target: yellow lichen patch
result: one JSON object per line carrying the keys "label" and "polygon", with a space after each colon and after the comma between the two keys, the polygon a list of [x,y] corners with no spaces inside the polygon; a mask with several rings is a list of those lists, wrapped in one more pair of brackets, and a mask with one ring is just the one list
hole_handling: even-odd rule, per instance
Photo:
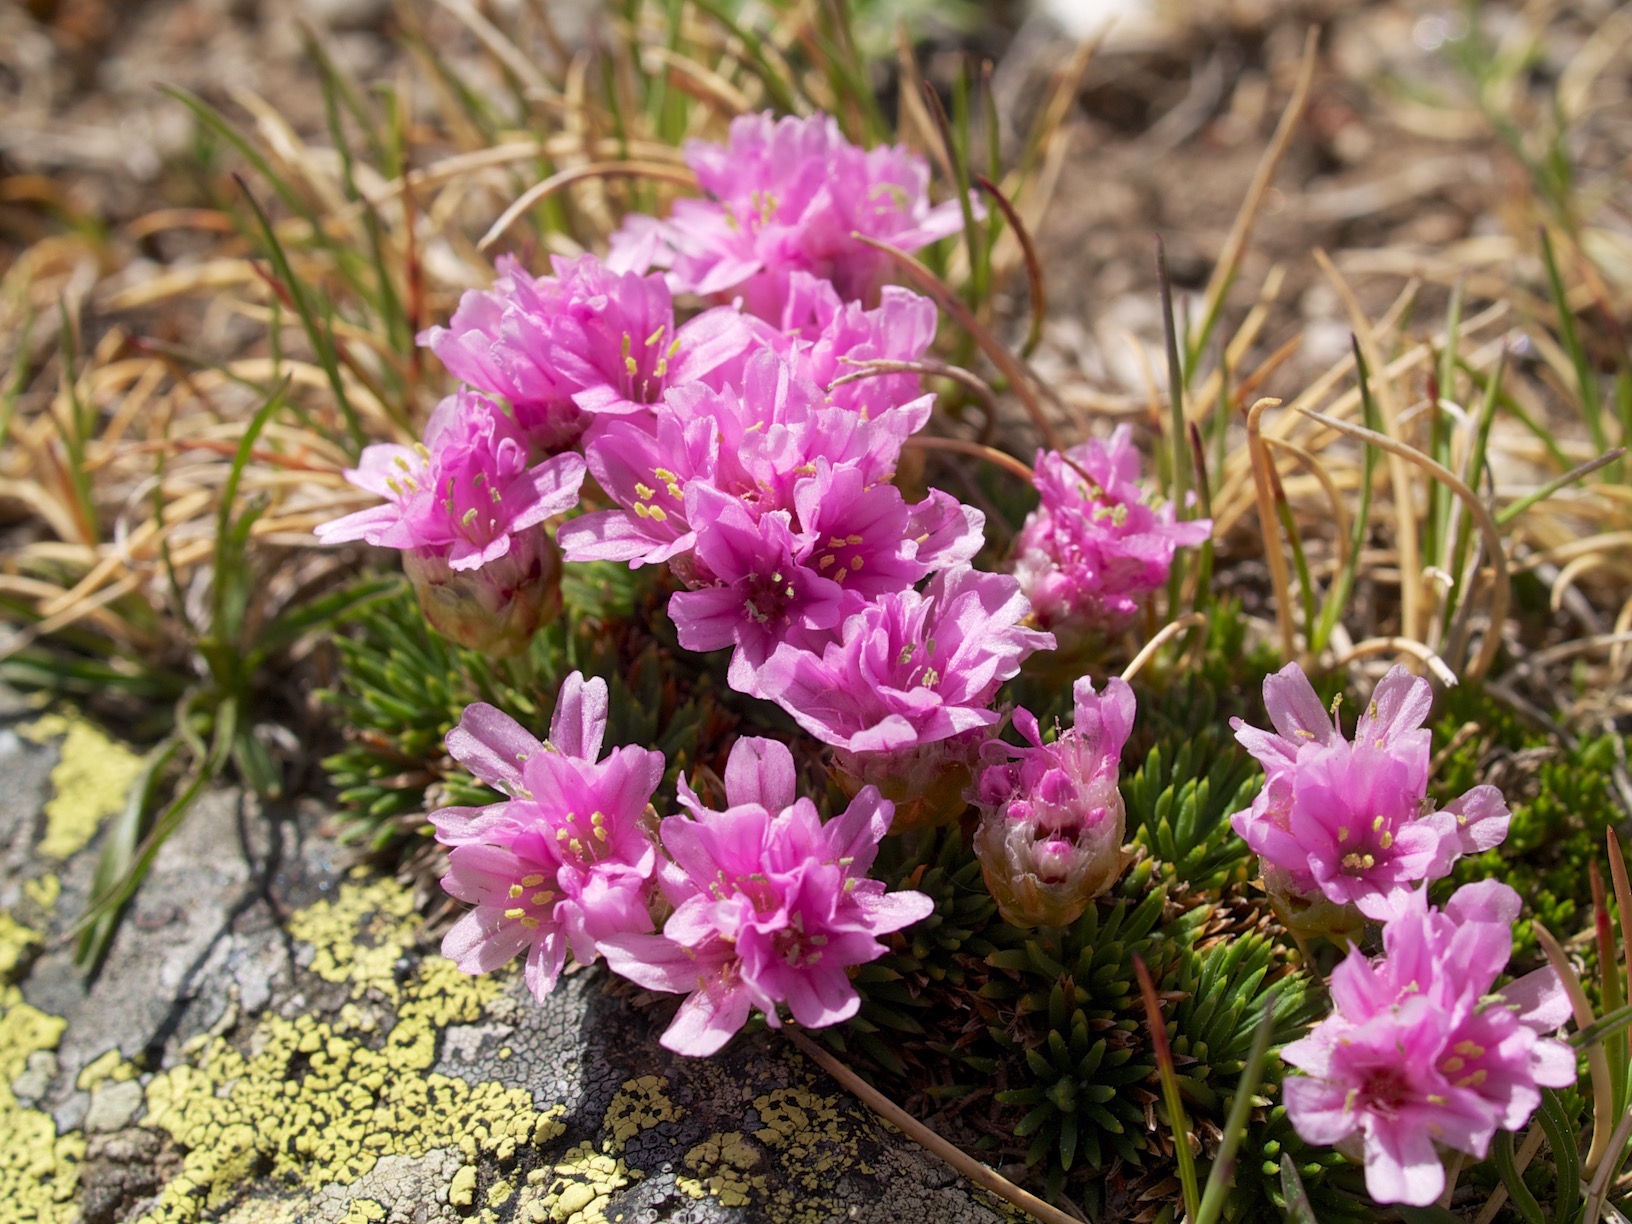
{"label": "yellow lichen patch", "polygon": [[804,1087],[780,1088],[753,1101],[763,1125],[754,1136],[774,1152],[791,1181],[813,1192],[832,1180],[828,1172],[837,1167],[848,1167],[857,1157],[856,1126],[841,1115],[838,1097],[821,1096]]}
{"label": "yellow lichen patch", "polygon": [[47,832],[37,848],[40,854],[65,859],[86,846],[103,820],[123,809],[132,786],[143,767],[143,759],[79,715],[49,714],[19,729],[23,736],[41,744],[63,735],[59,762],[50,774],[54,795],[46,805]]}
{"label": "yellow lichen patch", "polygon": [[625,1082],[610,1104],[602,1122],[603,1129],[611,1132],[610,1151],[621,1152],[628,1139],[663,1122],[676,1121],[679,1116],[677,1109],[664,1093],[662,1077],[648,1075]]}
{"label": "yellow lichen patch", "polygon": [[24,1072],[31,1054],[56,1049],[66,1023],[27,1004],[9,978],[22,951],[39,936],[0,911],[0,1137],[0,1204],[5,1205],[6,1218],[48,1224],[64,1224],[78,1214],[71,1202],[85,1148],[82,1135],[58,1136],[50,1115],[20,1105],[11,1088],[12,1081]]}
{"label": "yellow lichen patch", "polygon": [[24,895],[45,911],[53,909],[60,894],[61,886],[59,877],[53,873],[47,873],[39,878],[23,881],[22,888]]}
{"label": "yellow lichen patch", "polygon": [[596,1151],[593,1144],[587,1142],[574,1146],[556,1164],[531,1171],[519,1197],[513,1218],[526,1224],[605,1224],[607,1207],[611,1195],[642,1175],[628,1169],[623,1160]]}
{"label": "yellow lichen patch", "polygon": [[347,1213],[340,1224],[377,1224],[386,1218],[386,1209],[382,1204],[370,1199],[354,1199],[348,1206]]}
{"label": "yellow lichen patch", "polygon": [[103,1082],[109,1080],[120,1082],[134,1078],[140,1073],[137,1067],[123,1058],[119,1050],[115,1048],[109,1050],[83,1067],[76,1080],[76,1088],[81,1091],[90,1091]]}
{"label": "yellow lichen patch", "polygon": [[323,902],[295,916],[290,929],[318,950],[312,969],[326,979],[379,990],[400,1001],[393,1021],[374,1022],[361,1007],[349,1004],[330,1022],[311,1016],[267,1018],[254,1033],[247,1053],[220,1037],[208,1037],[189,1051],[189,1061],[156,1076],[147,1088],[145,1125],[166,1131],[184,1153],[182,1171],[165,1188],[147,1221],[191,1221],[239,1196],[253,1179],[317,1189],[328,1184],[349,1185],[370,1172],[387,1154],[416,1158],[437,1149],[458,1148],[466,1160],[449,1191],[473,1205],[478,1160],[511,1161],[521,1146],[543,1144],[563,1134],[562,1106],[536,1110],[530,1092],[493,1083],[473,1084],[432,1072],[439,1025],[474,1022],[503,987],[503,978],[468,979],[440,957],[428,957],[399,983],[394,969],[418,925],[408,892],[391,881],[347,882],[333,902]]}
{"label": "yellow lichen patch", "polygon": [[14,972],[19,962],[27,953],[29,948],[40,942],[39,933],[14,921],[7,911],[0,910],[0,980],[9,979]]}
{"label": "yellow lichen patch", "polygon": [[[373,988],[394,1002],[399,996],[395,966],[412,942],[420,924],[411,893],[389,880],[364,881],[360,878],[341,884],[338,898],[318,902],[292,917],[289,933],[296,939],[312,945],[316,954],[309,968],[325,981],[351,983],[353,998],[360,998]],[[364,874],[360,868],[352,874],[358,878]]]}
{"label": "yellow lichen patch", "polygon": [[711,1136],[687,1152],[683,1162],[696,1176],[678,1176],[675,1183],[681,1191],[696,1199],[714,1196],[723,1206],[747,1206],[752,1200],[752,1192],[766,1193],[767,1177],[748,1173],[759,1163],[759,1155],[740,1132],[728,1132]]}

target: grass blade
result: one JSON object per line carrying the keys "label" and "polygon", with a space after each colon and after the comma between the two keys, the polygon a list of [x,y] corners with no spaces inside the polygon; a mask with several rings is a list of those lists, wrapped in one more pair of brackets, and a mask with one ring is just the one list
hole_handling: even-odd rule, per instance
{"label": "grass blade", "polygon": [[1164,1102],[1173,1139],[1176,1159],[1187,1217],[1196,1221],[1200,1205],[1196,1168],[1189,1144],[1189,1131],[1174,1062],[1168,1043],[1159,1001],[1149,972],[1141,957],[1135,955],[1132,959],[1138,980],[1163,1089]]}
{"label": "grass blade", "polygon": [[1557,263],[1550,234],[1544,225],[1540,230],[1542,252],[1555,307],[1558,313],[1560,337],[1575,369],[1580,408],[1595,447],[1602,452],[1608,445],[1602,417],[1602,408],[1596,376],[1576,330],[1574,317]]}
{"label": "grass blade", "polygon": [[1256,1029],[1253,1042],[1225,1123],[1223,1140],[1209,1174],[1198,1211],[1192,1218],[1196,1224],[1213,1224],[1223,1209],[1225,1198],[1234,1181],[1236,1153],[1247,1129],[1253,1098],[1262,1079],[1274,1026],[1274,993],[1266,999],[1263,1012]]}

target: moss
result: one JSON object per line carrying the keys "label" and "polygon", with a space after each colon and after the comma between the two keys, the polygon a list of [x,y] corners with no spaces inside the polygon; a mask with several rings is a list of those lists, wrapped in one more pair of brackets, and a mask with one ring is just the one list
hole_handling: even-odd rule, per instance
{"label": "moss", "polygon": [[78,714],[49,714],[19,729],[22,735],[39,744],[61,737],[60,760],[51,773],[53,796],[46,806],[47,831],[36,849],[42,855],[60,859],[69,857],[89,843],[103,820],[124,808],[130,789],[143,768],[143,759]]}

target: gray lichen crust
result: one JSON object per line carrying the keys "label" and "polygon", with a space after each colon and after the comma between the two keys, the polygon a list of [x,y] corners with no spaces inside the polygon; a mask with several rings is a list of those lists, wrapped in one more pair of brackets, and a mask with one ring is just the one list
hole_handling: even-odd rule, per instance
{"label": "gray lichen crust", "polygon": [[714,1060],[681,1060],[655,1044],[666,1013],[605,995],[598,971],[571,974],[541,1007],[513,972],[471,979],[438,955],[409,891],[393,880],[353,869],[318,831],[321,813],[289,814],[278,823],[246,810],[236,792],[212,793],[161,853],[99,973],[87,982],[58,938],[86,900],[108,797],[59,793],[59,784],[96,789],[103,761],[129,766],[87,722],[61,719],[33,728],[0,729],[0,767],[12,782],[0,794],[0,1130],[17,1138],[0,1158],[0,1200],[18,1205],[23,1220],[94,1224],[219,1220],[240,1222],[613,1221],[997,1221],[1012,1214],[885,1126],[771,1033],[739,1039]]}

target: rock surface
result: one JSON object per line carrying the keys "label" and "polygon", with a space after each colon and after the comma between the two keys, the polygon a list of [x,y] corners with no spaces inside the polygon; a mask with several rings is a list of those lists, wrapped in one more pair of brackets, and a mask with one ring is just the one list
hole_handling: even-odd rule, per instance
{"label": "rock surface", "polygon": [[771,1033],[738,1039],[715,1060],[680,1060],[655,1043],[667,1013],[605,994],[600,972],[574,973],[539,1007],[513,972],[473,980],[439,956],[408,889],[348,864],[346,854],[320,833],[322,812],[260,813],[233,790],[210,793],[162,850],[97,975],[75,969],[66,931],[88,896],[101,835],[56,858],[40,850],[65,813],[94,834],[114,811],[94,780],[129,761],[91,725],[76,719],[26,720],[0,730],[0,981],[0,1165],[0,1200],[18,1220],[92,1224],[218,1220],[240,1224],[507,1221],[588,1224],[599,1221],[997,1221],[1013,1215],[879,1121]]}

